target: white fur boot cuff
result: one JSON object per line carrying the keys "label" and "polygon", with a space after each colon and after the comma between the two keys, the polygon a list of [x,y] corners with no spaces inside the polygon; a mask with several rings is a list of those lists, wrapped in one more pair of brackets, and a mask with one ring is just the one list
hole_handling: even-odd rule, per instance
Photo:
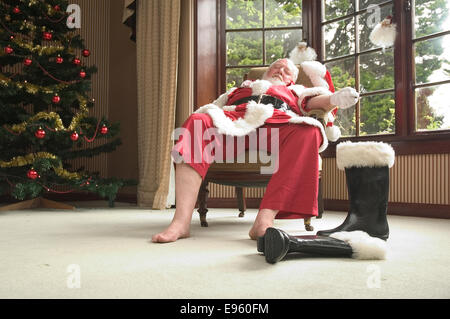
{"label": "white fur boot cuff", "polygon": [[337,167],[341,170],[351,167],[379,167],[388,166],[389,168],[393,166],[395,159],[395,153],[391,145],[381,142],[357,142],[353,143],[349,141],[340,143],[336,147],[336,153]]}

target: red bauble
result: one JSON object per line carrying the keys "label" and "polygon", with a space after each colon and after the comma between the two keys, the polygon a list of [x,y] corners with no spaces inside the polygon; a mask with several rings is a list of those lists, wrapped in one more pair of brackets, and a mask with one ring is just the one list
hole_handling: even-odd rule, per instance
{"label": "red bauble", "polygon": [[58,5],[56,5],[52,8],[56,11],[60,11],[60,6]]}
{"label": "red bauble", "polygon": [[56,63],[58,64],[62,64],[64,60],[63,59],[63,58],[59,56],[57,57],[56,58]]}
{"label": "red bauble", "polygon": [[82,55],[85,57],[89,57],[90,55],[90,51],[86,49],[85,48],[82,52]]}
{"label": "red bauble", "polygon": [[21,12],[20,8],[16,6],[13,10],[13,13],[17,14],[21,13]]}
{"label": "red bauble", "polygon": [[52,98],[52,102],[56,104],[58,104],[60,102],[61,98],[57,95],[56,95]]}
{"label": "red bauble", "polygon": [[35,179],[39,177],[39,174],[34,169],[30,169],[27,173],[27,177],[34,180]]}
{"label": "red bauble", "polygon": [[39,128],[35,133],[36,138],[41,139],[43,139],[44,138],[46,134],[45,130],[44,130],[41,128]]}
{"label": "red bauble", "polygon": [[32,60],[28,58],[26,58],[23,63],[25,64],[23,65],[30,66],[32,64]]}
{"label": "red bauble", "polygon": [[108,132],[108,127],[104,125],[103,125],[100,131],[102,135],[103,134],[107,134]]}
{"label": "red bauble", "polygon": [[86,76],[86,72],[84,71],[80,71],[79,75],[81,78],[85,78]]}
{"label": "red bauble", "polygon": [[74,58],[73,60],[73,64],[78,65],[82,64],[81,63],[81,60],[78,58]]}
{"label": "red bauble", "polygon": [[44,32],[43,35],[43,39],[46,40],[51,40],[52,38],[52,33],[48,32]]}
{"label": "red bauble", "polygon": [[73,141],[77,141],[79,137],[79,134],[77,132],[73,132],[70,137],[71,140]]}
{"label": "red bauble", "polygon": [[8,46],[4,48],[4,52],[7,54],[12,54],[14,52],[13,48],[12,48],[9,46]]}

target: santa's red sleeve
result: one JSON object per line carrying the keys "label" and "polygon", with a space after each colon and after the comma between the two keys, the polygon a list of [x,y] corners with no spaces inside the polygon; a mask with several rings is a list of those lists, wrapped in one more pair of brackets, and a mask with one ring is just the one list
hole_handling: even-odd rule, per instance
{"label": "santa's red sleeve", "polygon": [[[330,72],[327,70],[324,77],[328,85],[328,90],[332,93],[336,92],[335,91]],[[310,98],[314,97],[312,96],[308,96],[310,97],[305,97],[302,101],[300,106],[305,113],[309,111],[308,109],[307,111],[307,104]],[[334,116],[336,115],[337,109],[336,109],[332,111]]]}

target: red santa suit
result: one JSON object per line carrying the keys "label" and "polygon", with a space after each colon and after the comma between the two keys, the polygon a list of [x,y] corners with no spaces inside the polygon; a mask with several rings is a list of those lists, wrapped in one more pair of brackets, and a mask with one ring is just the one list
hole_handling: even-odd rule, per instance
{"label": "red santa suit", "polygon": [[[245,137],[245,150],[250,148],[248,134],[255,132],[258,137],[257,149],[263,148],[271,152],[272,138],[278,138],[277,170],[272,174],[259,208],[279,210],[276,218],[309,218],[318,214],[318,193],[319,153],[327,147],[328,139],[322,124],[315,119],[306,116],[306,103],[309,97],[326,94],[330,95],[334,90],[330,75],[323,65],[313,60],[305,63],[315,63],[313,71],[308,74],[313,83],[321,85],[311,88],[307,88],[301,85],[274,85],[267,80],[246,81],[238,88],[232,88],[212,103],[201,107],[184,122],[183,127],[190,133],[181,135],[172,152],[173,158],[182,156],[184,161],[196,170],[204,179],[210,164],[214,159],[215,153],[202,152],[211,141],[215,140],[216,150],[223,147],[223,154],[228,153],[226,136],[234,136],[233,157],[239,156],[236,138]],[[263,104],[253,100],[241,103],[242,99],[263,94],[273,97],[285,103],[281,108],[276,108],[271,104]],[[209,137],[208,133],[210,128],[215,128],[224,138]],[[275,127],[278,134],[274,135]],[[330,114],[330,120],[335,118]]]}

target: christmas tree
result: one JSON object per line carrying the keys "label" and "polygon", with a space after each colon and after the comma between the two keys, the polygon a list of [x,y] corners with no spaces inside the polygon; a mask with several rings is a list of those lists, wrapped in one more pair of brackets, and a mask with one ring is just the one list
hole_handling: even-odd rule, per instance
{"label": "christmas tree", "polygon": [[[107,198],[112,206],[119,188],[131,182],[114,178],[101,178],[98,173],[90,173],[81,168],[74,171],[70,164],[71,160],[82,157],[92,157],[104,152],[111,152],[122,142],[116,137],[119,132],[119,123],[110,123],[105,117],[98,119],[89,115],[89,109],[95,106],[95,100],[89,96],[91,89],[91,77],[98,69],[94,66],[87,66],[91,52],[85,47],[83,39],[70,26],[71,13],[65,12],[69,2],[62,0],[32,0],[28,1],[14,0],[0,0],[0,7],[0,195],[8,194],[19,200],[38,198],[48,193],[66,193],[78,191],[86,191],[96,193],[102,197]],[[94,146],[93,141],[103,138],[104,144]]]}

